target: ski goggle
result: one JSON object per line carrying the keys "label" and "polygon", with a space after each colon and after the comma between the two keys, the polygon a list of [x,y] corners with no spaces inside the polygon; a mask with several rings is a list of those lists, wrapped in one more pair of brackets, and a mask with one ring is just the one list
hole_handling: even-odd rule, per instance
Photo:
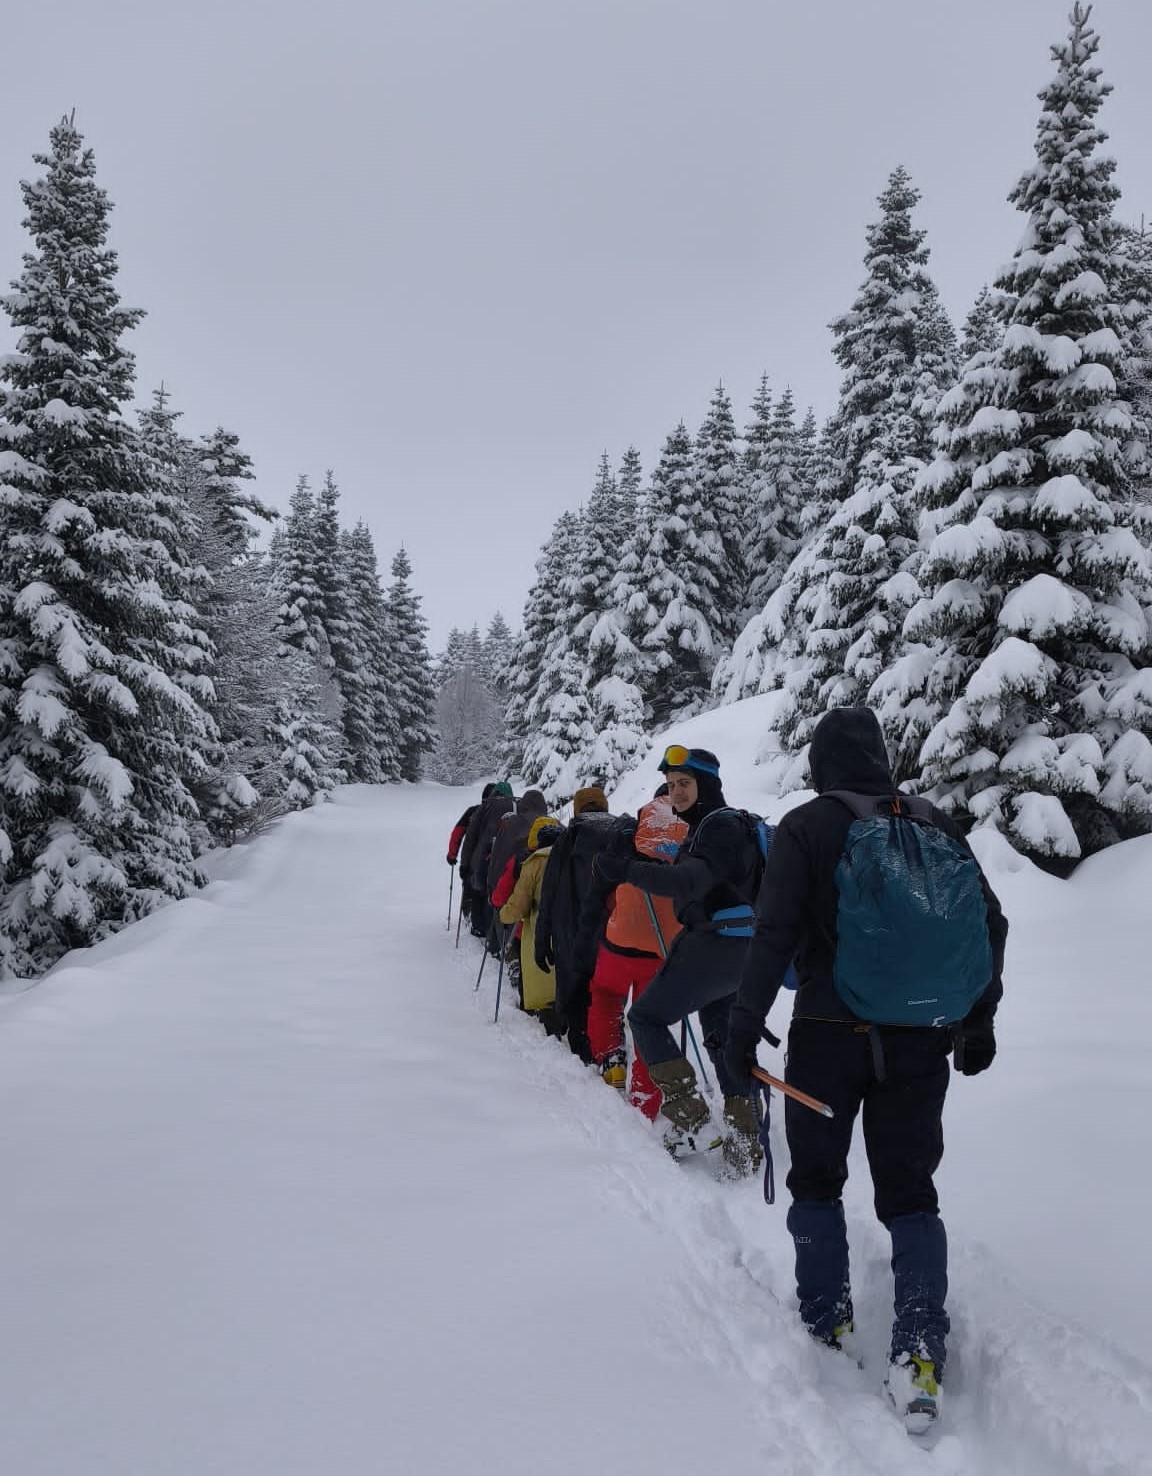
{"label": "ski goggle", "polygon": [[667,747],[659,766],[660,771],[679,770],[683,769],[694,770],[719,777],[718,767],[693,758],[690,750],[684,746],[675,744]]}

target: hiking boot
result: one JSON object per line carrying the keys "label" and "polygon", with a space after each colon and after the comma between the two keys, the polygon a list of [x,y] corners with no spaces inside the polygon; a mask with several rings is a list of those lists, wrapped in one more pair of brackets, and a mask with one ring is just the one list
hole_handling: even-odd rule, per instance
{"label": "hiking boot", "polygon": [[725,1134],[721,1144],[723,1156],[728,1169],[737,1177],[751,1176],[763,1162],[763,1152],[759,1140],[759,1124],[751,1097],[737,1096],[725,1098],[724,1119],[730,1131]]}
{"label": "hiking boot", "polygon": [[695,1074],[687,1060],[681,1057],[649,1067],[649,1076],[663,1093],[662,1114],[675,1133],[665,1132],[665,1145],[671,1153],[675,1151],[669,1140],[670,1136],[677,1137],[677,1147],[683,1147],[687,1139],[694,1148],[694,1137],[706,1128],[710,1120],[710,1112],[698,1089]]}
{"label": "hiking boot", "polygon": [[622,1091],[626,1087],[627,1073],[626,1056],[622,1050],[612,1050],[603,1060],[600,1065],[602,1079],[607,1084]]}
{"label": "hiking boot", "polygon": [[934,1362],[911,1354],[900,1354],[890,1365],[884,1386],[896,1411],[901,1417],[909,1434],[922,1435],[932,1428],[939,1416],[941,1393]]}

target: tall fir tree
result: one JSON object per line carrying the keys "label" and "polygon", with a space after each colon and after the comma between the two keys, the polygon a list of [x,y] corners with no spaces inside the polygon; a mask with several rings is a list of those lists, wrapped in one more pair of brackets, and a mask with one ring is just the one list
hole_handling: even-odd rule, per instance
{"label": "tall fir tree", "polygon": [[502,612],[497,611],[490,621],[483,643],[483,659],[482,670],[484,678],[488,685],[505,700],[509,692],[515,656],[515,637]]}
{"label": "tall fir tree", "polygon": [[1009,197],[1029,221],[1023,240],[997,284],[1002,342],[976,358],[941,407],[936,459],[921,483],[931,541],[921,578],[925,596],[908,618],[910,649],[893,679],[906,719],[902,742],[909,747],[923,734],[921,781],[946,809],[1002,830],[1018,848],[1066,862],[1123,835],[1152,828],[1152,673],[1149,669],[1149,510],[1133,498],[1129,472],[1134,419],[1116,384],[1123,366],[1125,319],[1115,259],[1113,162],[1100,151],[1105,138],[1096,118],[1110,87],[1102,80],[1088,7],[1076,4],[1067,39],[1053,48],[1057,74],[1043,92],[1034,163]]}
{"label": "tall fir tree", "polygon": [[999,347],[1003,331],[1003,323],[997,311],[993,294],[986,284],[981,290],[966,319],[960,346],[960,361],[965,367],[978,354],[992,353]]}
{"label": "tall fir tree", "polygon": [[400,780],[400,719],[393,696],[394,676],[389,622],[379,575],[377,556],[370,530],[361,519],[341,540],[349,603],[358,646],[363,655],[367,685],[372,701],[372,739],[375,749],[379,779],[386,783]]}
{"label": "tall fir tree", "polygon": [[787,386],[773,408],[758,451],[758,469],[750,484],[753,524],[750,531],[754,572],[749,591],[749,603],[753,612],[761,610],[780,582],[801,545],[801,518],[808,499],[809,490],[802,481],[804,452],[798,437],[792,391]]}
{"label": "tall fir tree", "polygon": [[635,446],[629,446],[624,454],[616,478],[618,503],[620,511],[620,533],[622,539],[632,536],[636,525],[643,478],[641,458]]}
{"label": "tall fir tree", "polygon": [[719,608],[724,565],[723,547],[716,522],[702,511],[691,437],[682,421],[667,439],[641,505],[641,518],[635,536],[623,547],[612,583],[610,605],[617,614],[612,639],[612,668],[618,676],[640,689],[648,724],[658,727],[700,711],[708,702],[713,671],[723,651],[724,620]]}
{"label": "tall fir tree", "polygon": [[420,778],[425,755],[431,751],[435,742],[434,712],[435,693],[426,641],[427,625],[421,612],[421,600],[411,587],[412,566],[405,549],[401,546],[391,565],[392,579],[385,602],[386,626],[391,656],[391,696],[399,733],[399,769],[402,780],[414,782]]}
{"label": "tall fir tree", "polygon": [[367,637],[354,616],[347,580],[347,541],[343,545],[339,520],[339,492],[332,470],[328,470],[317,501],[315,523],[315,543],[317,558],[314,574],[322,601],[320,614],[332,659],[333,675],[342,699],[342,725],[346,772],[352,780],[368,783],[380,783],[382,776],[375,727],[373,677],[366,649]]}
{"label": "tall fir tree", "polygon": [[904,168],[896,169],[879,199],[880,216],[867,230],[866,277],[851,310],[833,323],[837,359],[845,374],[830,438],[832,458],[827,518],[799,552],[763,610],[743,631],[724,674],[728,699],[778,687],[783,692],[774,719],[782,753],[780,782],[792,787],[803,782],[806,748],[816,722],[829,707],[860,704],[899,646],[904,616],[917,594],[918,508],[912,491],[928,450],[931,420],[954,367],[954,337],[926,268],[925,232],[914,227],[911,214],[920,197]]}
{"label": "tall fir tree", "polygon": [[290,502],[290,510],[277,556],[276,577],[282,598],[279,620],[282,653],[288,648],[298,649],[330,667],[331,657],[325,627],[325,596],[317,577],[320,556],[317,544],[317,513],[316,502],[306,475],[300,474]]}
{"label": "tall fir tree", "polygon": [[204,768],[203,749],[215,734],[206,707],[213,694],[205,670],[212,654],[193,605],[194,571],[178,535],[185,522],[176,497],[122,415],[132,391],[134,360],[121,341],[143,314],[121,306],[116,288],[117,255],[107,246],[110,206],[73,118],[65,117],[51,132],[49,153],[35,156],[44,173],[21,185],[32,243],[5,307],[20,335],[17,352],[2,363],[0,493],[0,858],[6,867],[0,914],[0,958],[7,973],[39,973],[70,947],[87,944],[199,884],[191,832],[198,816],[191,789]]}
{"label": "tall fir tree", "polygon": [[730,397],[720,384],[715,392],[696,439],[694,459],[695,497],[691,512],[699,541],[705,542],[714,529],[718,548],[712,556],[716,587],[714,640],[723,651],[729,649],[744,621],[750,573],[747,555],[750,516],[745,479],[741,475],[740,458]]}
{"label": "tall fir tree", "polygon": [[576,560],[580,521],[575,513],[565,512],[556,521],[536,563],[536,576],[525,603],[522,628],[509,671],[508,688],[509,693],[505,719],[507,733],[504,765],[507,772],[529,775],[525,760],[525,747],[532,732],[545,655],[553,631],[566,604],[562,583],[564,574]]}

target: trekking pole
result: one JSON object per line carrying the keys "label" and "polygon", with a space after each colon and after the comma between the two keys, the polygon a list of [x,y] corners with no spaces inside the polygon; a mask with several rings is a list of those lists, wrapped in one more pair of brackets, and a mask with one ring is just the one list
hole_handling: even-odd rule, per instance
{"label": "trekking pole", "polygon": [[502,982],[505,969],[505,958],[507,947],[508,935],[511,925],[505,925],[502,930],[500,948],[500,961],[494,1018],[493,1024],[498,1022],[500,1009]]}
{"label": "trekking pole", "polygon": [[[687,1056],[686,1043],[690,1039],[698,1064],[705,1090],[711,1095],[712,1084],[704,1065],[701,1052],[687,1015],[681,1022],[681,1054]],[[667,961],[668,951],[650,893],[642,892],[654,931],[662,959]]]}
{"label": "trekking pole", "polygon": [[455,870],[455,866],[450,866],[450,890],[446,928],[447,932],[451,930],[451,917],[453,901]]}
{"label": "trekking pole", "polygon": [[479,990],[488,955],[488,950],[486,942],[485,943],[481,960],[480,968],[478,973],[476,983],[474,987],[474,992]]}
{"label": "trekking pole", "polygon": [[455,941],[455,949],[459,948],[460,937],[463,913],[464,899],[464,888],[462,883],[462,890],[459,905]]}

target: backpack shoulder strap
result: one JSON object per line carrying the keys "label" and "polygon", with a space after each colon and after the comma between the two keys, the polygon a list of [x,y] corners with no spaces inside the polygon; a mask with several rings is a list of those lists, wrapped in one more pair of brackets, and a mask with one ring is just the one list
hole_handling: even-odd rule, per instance
{"label": "backpack shoulder strap", "polygon": [[880,813],[880,806],[890,803],[882,796],[856,794],[848,791],[830,790],[823,792],[820,797],[833,799],[845,806],[856,820],[869,819]]}

